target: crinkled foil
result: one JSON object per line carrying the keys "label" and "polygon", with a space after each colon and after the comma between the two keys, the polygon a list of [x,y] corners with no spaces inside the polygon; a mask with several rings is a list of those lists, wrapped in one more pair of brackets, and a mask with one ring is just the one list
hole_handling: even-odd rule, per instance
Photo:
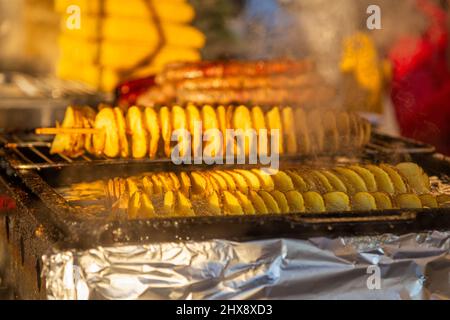
{"label": "crinkled foil", "polygon": [[54,251],[43,257],[48,298],[53,299],[450,299],[450,232],[435,232],[397,236],[391,235],[329,239],[321,237],[307,240],[275,239],[242,243],[218,240],[200,242],[164,243],[110,247],[100,247],[85,251]]}

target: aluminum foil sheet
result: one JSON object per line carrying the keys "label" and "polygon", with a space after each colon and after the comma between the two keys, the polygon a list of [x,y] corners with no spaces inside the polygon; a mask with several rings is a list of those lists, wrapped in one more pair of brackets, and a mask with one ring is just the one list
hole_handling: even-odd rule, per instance
{"label": "aluminum foil sheet", "polygon": [[367,237],[337,238],[312,238],[307,240],[275,239],[239,243],[221,240],[199,242],[165,243],[108,247],[100,247],[85,251],[52,251],[43,257],[48,299],[450,299],[450,232],[434,232],[429,233]]}

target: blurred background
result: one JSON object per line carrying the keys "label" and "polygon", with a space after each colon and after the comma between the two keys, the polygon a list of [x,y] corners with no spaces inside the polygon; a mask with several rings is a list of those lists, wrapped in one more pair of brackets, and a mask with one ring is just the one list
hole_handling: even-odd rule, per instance
{"label": "blurred background", "polygon": [[[221,60],[237,59],[244,60],[287,58],[293,59],[312,58],[324,82],[336,89],[337,99],[344,108],[361,112],[385,132],[409,137],[433,144],[442,152],[450,155],[450,48],[448,38],[450,24],[448,0],[237,0],[14,0],[0,0],[0,126],[4,130],[53,124],[61,115],[68,103],[95,103],[99,101],[112,101],[118,84],[131,80],[144,78],[162,71],[168,63],[180,61]],[[369,30],[367,25],[369,5],[377,5],[381,10],[381,29]],[[27,122],[23,121],[24,109],[28,111]]]}

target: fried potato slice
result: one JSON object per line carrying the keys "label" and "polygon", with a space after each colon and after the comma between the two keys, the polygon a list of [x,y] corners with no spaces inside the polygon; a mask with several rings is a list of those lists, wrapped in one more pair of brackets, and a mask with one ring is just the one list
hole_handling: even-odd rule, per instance
{"label": "fried potato slice", "polygon": [[275,186],[271,175],[267,173],[260,169],[252,169],[251,172],[258,177],[260,184],[262,189],[270,192],[270,191],[274,190]]}
{"label": "fried potato slice", "polygon": [[93,144],[96,155],[104,155],[108,157],[113,158],[117,157],[120,151],[119,144],[118,128],[112,108],[104,108],[97,114],[94,125],[96,129],[102,129],[102,131],[93,135]]}
{"label": "fried potato slice", "polygon": [[191,180],[189,176],[186,172],[180,172],[179,177],[180,185],[180,189],[185,195],[189,196],[190,194],[191,184]]}
{"label": "fried potato slice", "polygon": [[400,194],[396,196],[396,203],[399,208],[405,209],[412,208],[410,209],[417,208],[422,208],[422,204],[420,198],[415,194]]}
{"label": "fried potato slice", "polygon": [[160,123],[158,119],[158,115],[153,107],[146,107],[144,111],[145,127],[149,134],[149,141],[148,152],[150,159],[154,159],[156,157],[158,150],[160,138]]}
{"label": "fried potato slice", "polygon": [[142,114],[141,110],[137,107],[133,106],[134,107],[129,108],[126,117],[127,127],[131,135],[132,140],[131,147],[131,153],[134,158],[139,159],[143,158],[147,155],[148,145],[148,134],[145,128]]}
{"label": "fried potato slice", "polygon": [[[50,150],[50,154],[55,154],[60,153],[64,154],[65,152],[70,150],[72,143],[72,136],[69,134],[57,134],[53,140]],[[75,128],[75,112],[73,107],[69,106],[65,112],[64,118],[61,125],[62,128]]]}
{"label": "fried potato slice", "polygon": [[173,106],[171,111],[172,125],[172,133],[179,133],[177,141],[179,148],[179,154],[182,158],[187,154],[191,153],[189,137],[185,134],[188,132],[188,125],[185,112],[183,108],[177,105]]}
{"label": "fried potato slice", "polygon": [[315,213],[325,212],[326,210],[325,204],[323,199],[321,195],[318,193],[314,191],[309,191],[305,193],[304,192],[303,196],[306,212]]}
{"label": "fried potato slice", "polygon": [[390,194],[388,194],[384,192],[376,192],[372,193],[373,198],[374,197],[376,204],[377,209],[382,210],[392,209],[393,207],[392,201],[389,195]]}
{"label": "fried potato slice", "polygon": [[429,178],[422,168],[417,165],[417,164],[409,162],[405,162],[397,165],[396,167],[402,176],[407,180],[408,184],[416,193],[421,194],[427,193],[431,191],[430,183]]}
{"label": "fried potato slice", "polygon": [[176,192],[177,203],[176,204],[176,210],[177,214],[184,216],[195,216],[195,212],[194,212],[192,204],[189,198],[188,198],[181,192]]}
{"label": "fried potato slice", "polygon": [[143,188],[144,189],[144,193],[149,196],[152,196],[154,192],[154,186],[150,176],[144,176],[142,180]]}
{"label": "fried potato slice", "polygon": [[294,115],[293,111],[291,107],[286,107],[281,110],[282,118],[283,140],[285,143],[285,147],[288,154],[297,154],[298,150],[297,149],[297,141],[295,129],[295,122]]}
{"label": "fried potato slice", "polygon": [[225,191],[222,193],[223,197],[223,210],[225,215],[243,215],[244,213],[243,209],[240,204],[238,200],[233,194],[228,191]]}
{"label": "fried potato slice", "polygon": [[277,203],[281,213],[288,213],[290,212],[290,208],[286,197],[283,193],[277,190],[274,190],[270,192],[270,193]]}
{"label": "fried potato slice", "polygon": [[263,200],[270,214],[277,214],[281,213],[281,211],[276,201],[272,195],[266,191],[262,190],[258,192],[258,193]]}
{"label": "fried potato slice", "polygon": [[221,188],[217,181],[210,176],[209,172],[201,172],[201,173],[205,178],[207,182],[207,186],[208,184],[207,190],[209,190],[211,188],[215,191],[221,194]]}
{"label": "fried potato slice", "polygon": [[163,205],[163,212],[167,215],[173,215],[175,212],[175,196],[173,191],[169,191],[164,194]]}
{"label": "fried potato slice", "polygon": [[202,147],[202,132],[203,128],[202,123],[202,119],[199,111],[197,107],[193,105],[188,105],[186,108],[187,119],[189,130],[191,134],[192,144],[191,149],[192,147],[192,154],[194,158],[198,158],[202,156],[203,152]]}
{"label": "fried potato slice", "polygon": [[[94,128],[95,124],[96,111],[90,107],[86,106],[84,106],[81,111],[82,111],[83,125],[84,128]],[[95,154],[95,150],[94,150],[92,138],[94,136],[91,134],[86,134],[84,135],[85,139],[84,145],[87,152],[91,154]]]}
{"label": "fried potato slice", "polygon": [[235,110],[233,116],[232,123],[233,127],[236,131],[236,137],[239,133],[238,134],[237,130],[242,130],[241,134],[242,134],[244,139],[237,139],[245,144],[241,147],[238,142],[237,147],[236,153],[238,156],[244,154],[248,156],[253,146],[256,148],[256,142],[254,139],[257,137],[250,134],[247,134],[249,130],[253,129],[251,117],[249,109],[245,106],[238,106]]}
{"label": "fried potato slice", "polygon": [[221,215],[222,213],[220,198],[216,192],[214,191],[207,197],[207,201],[208,215]]}
{"label": "fried potato slice", "polygon": [[450,195],[446,194],[442,194],[437,196],[437,201],[439,205],[439,207],[445,208],[449,208],[450,206]]}
{"label": "fried potato slice", "polygon": [[244,177],[238,173],[233,171],[234,170],[228,170],[224,172],[228,173],[232,177],[235,183],[238,190],[245,194],[247,194],[249,190],[249,186],[248,186],[246,181]]}
{"label": "fried potato slice", "polygon": [[346,184],[347,189],[351,192],[353,191],[353,193],[360,192],[368,192],[367,187],[363,179],[355,172],[347,168],[339,167],[335,167],[334,170],[338,175]]}
{"label": "fried potato slice", "polygon": [[235,191],[237,188],[237,187],[233,178],[230,174],[224,171],[218,170],[216,170],[215,173],[221,176],[225,181],[227,185],[227,189],[231,191]]}
{"label": "fried potato slice", "polygon": [[197,172],[191,172],[191,176],[192,190],[193,193],[198,195],[209,194],[208,189],[207,189],[209,184],[208,183],[206,179],[201,173]]}
{"label": "fried potato slice", "polygon": [[166,176],[171,180],[172,190],[176,191],[180,189],[181,187],[180,181],[179,180],[177,176],[174,172],[168,172]]}
{"label": "fried potato slice", "polygon": [[385,171],[378,167],[374,165],[366,165],[365,168],[367,168],[374,175],[376,182],[378,191],[386,192],[390,194],[394,194],[395,192],[395,188],[389,176]]}
{"label": "fried potato slice", "polygon": [[258,106],[254,106],[251,110],[251,119],[253,127],[256,131],[258,138],[258,154],[268,155],[268,136],[267,131],[261,131],[263,130],[267,130],[264,113],[260,107]]}
{"label": "fried potato slice", "polygon": [[159,122],[161,130],[161,134],[164,144],[164,153],[166,157],[170,158],[171,156],[171,145],[172,125],[169,107],[164,106],[160,108],[159,113]]}
{"label": "fried potato slice", "polygon": [[258,176],[257,176],[249,170],[236,169],[233,171],[243,176],[248,186],[251,190],[257,191],[261,189],[261,185]]}
{"label": "fried potato slice", "polygon": [[128,215],[128,219],[136,219],[138,216],[141,206],[141,194],[140,192],[136,192],[129,198],[127,214]]}
{"label": "fried potato slice", "polygon": [[377,187],[376,180],[374,174],[367,169],[363,167],[356,165],[352,165],[348,167],[348,168],[356,172],[364,181],[366,185],[369,192],[375,192],[377,191]]}
{"label": "fried potato slice", "polygon": [[216,116],[216,113],[213,107],[209,105],[205,105],[202,109],[202,118],[204,131],[204,135],[206,135],[208,140],[205,144],[205,150],[209,150],[208,156],[215,157],[218,155],[223,155],[222,150],[223,138],[221,134],[219,136],[219,125],[218,120]]}
{"label": "fried potato slice", "polygon": [[155,217],[156,215],[154,207],[152,202],[147,194],[143,193],[141,193],[140,198],[140,207],[138,211],[137,217],[142,219]]}
{"label": "fried potato slice", "polygon": [[334,190],[342,192],[347,193],[347,189],[344,183],[337,175],[332,172],[328,170],[321,170],[321,173],[327,178],[333,189]]}
{"label": "fried potato slice", "polygon": [[154,195],[155,194],[162,194],[164,190],[163,184],[159,177],[157,175],[153,175],[151,176],[151,180],[153,184]]}
{"label": "fried potato slice", "polygon": [[333,187],[327,178],[321,171],[317,170],[312,170],[311,173],[314,177],[315,176],[320,185],[324,191],[325,193],[334,191],[334,189]]}
{"label": "fried potato slice", "polygon": [[219,186],[220,190],[228,190],[228,185],[225,179],[220,175],[217,172],[213,171],[209,171],[208,173],[211,179],[215,180],[216,184]]}
{"label": "fried potato slice", "polygon": [[139,191],[139,189],[136,182],[133,178],[127,178],[126,181],[126,189],[128,193],[130,198],[131,198],[134,193],[138,191]]}
{"label": "fried potato slice", "polygon": [[289,175],[288,175],[283,171],[279,171],[273,175],[272,176],[273,182],[274,180],[275,189],[282,192],[286,192],[289,191],[294,190],[294,185]]}
{"label": "fried potato slice", "polygon": [[349,211],[350,209],[350,199],[345,193],[337,191],[335,192],[330,192],[323,195],[323,198],[327,212],[332,212]]}
{"label": "fried potato slice", "polygon": [[421,194],[423,195],[419,195],[419,200],[420,198],[423,207],[430,208],[437,208],[439,207],[436,196],[435,196],[431,194]]}
{"label": "fried potato slice", "polygon": [[120,152],[120,156],[123,158],[128,158],[129,156],[129,145],[127,137],[127,126],[125,118],[123,114],[123,110],[116,106],[113,110],[115,115],[115,117],[117,124],[119,142]]}
{"label": "fried potato slice", "polygon": [[[278,107],[275,107],[266,113],[266,124],[269,131],[270,129],[269,134],[272,140],[275,137],[272,130],[278,130],[278,140],[276,144],[274,145],[276,146],[275,150],[271,150],[271,154],[272,153],[284,154],[283,128],[281,118],[280,111]],[[271,144],[272,146],[272,141]]]}
{"label": "fried potato slice", "polygon": [[161,182],[163,188],[163,192],[174,191],[175,188],[174,188],[172,180],[167,173],[158,173],[157,175],[159,178]]}
{"label": "fried potato slice", "polygon": [[394,186],[395,192],[400,194],[402,193],[406,193],[408,192],[407,187],[403,179],[399,173],[398,173],[397,169],[389,165],[385,164],[380,164],[380,168],[386,172],[389,176]]}
{"label": "fried potato slice", "polygon": [[285,193],[286,198],[289,206],[290,212],[296,213],[305,212],[305,207],[303,197],[301,193],[295,190],[293,190]]}
{"label": "fried potato slice", "polygon": [[249,193],[249,197],[255,209],[257,214],[267,214],[270,212],[269,211],[264,201],[258,193],[252,190]]}
{"label": "fried potato slice", "polygon": [[309,170],[294,170],[298,175],[302,177],[307,186],[307,190],[305,191],[319,191],[320,189],[320,188],[317,184],[316,180],[312,177],[308,171]]}
{"label": "fried potato slice", "polygon": [[297,138],[298,146],[298,150],[300,154],[310,154],[312,149],[311,140],[308,128],[307,121],[307,115],[303,108],[296,108],[294,112],[296,134]]}
{"label": "fried potato slice", "polygon": [[369,193],[365,192],[360,192],[355,194],[352,198],[352,210],[363,211],[373,210],[377,209],[377,206],[375,197]]}
{"label": "fried potato slice", "polygon": [[252,203],[248,197],[241,192],[236,190],[234,194],[239,201],[243,210],[245,214],[255,214],[256,212],[256,211]]}
{"label": "fried potato slice", "polygon": [[285,172],[291,179],[293,183],[295,191],[296,190],[297,190],[301,192],[305,192],[309,191],[309,187],[308,186],[304,180],[301,175],[296,172],[292,170],[286,170]]}

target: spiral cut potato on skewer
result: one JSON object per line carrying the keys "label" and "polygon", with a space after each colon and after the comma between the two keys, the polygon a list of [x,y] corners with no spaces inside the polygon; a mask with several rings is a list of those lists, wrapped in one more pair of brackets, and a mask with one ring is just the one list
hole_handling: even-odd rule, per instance
{"label": "spiral cut potato on skewer", "polygon": [[[170,157],[178,142],[180,156],[191,155],[195,157],[205,154],[214,157],[225,157],[225,150],[234,151],[234,155],[243,155],[248,156],[250,152],[255,152],[259,155],[267,155],[271,153],[299,155],[320,154],[333,154],[347,150],[362,148],[370,141],[371,128],[369,123],[355,114],[342,111],[316,109],[308,110],[300,108],[280,107],[263,108],[256,106],[249,108],[245,106],[219,106],[215,108],[208,105],[200,107],[191,104],[186,107],[177,106],[156,108],[152,107],[140,108],[133,106],[124,113],[120,108],[104,107],[97,113],[91,107],[68,107],[60,128],[53,129],[57,134],[51,146],[51,154],[60,153],[74,158],[86,152],[99,156],[141,159],[147,157],[153,159],[161,157]],[[177,141],[173,141],[173,134],[181,131],[190,136],[189,143],[185,134],[177,134]],[[234,129],[234,134],[230,137],[227,133],[228,129]]]}
{"label": "spiral cut potato on skewer", "polygon": [[401,163],[395,166],[387,164],[375,165],[361,165],[338,166],[324,169],[298,168],[283,170],[271,175],[260,169],[208,170],[176,173],[172,172],[160,172],[126,179],[118,178],[109,180],[106,192],[111,207],[126,210],[130,219],[142,217],[151,218],[177,216],[286,214],[291,213],[316,213],[418,208],[435,208],[448,206],[450,202],[450,195],[443,194],[439,195],[431,193],[428,177],[420,167],[413,163]]}

